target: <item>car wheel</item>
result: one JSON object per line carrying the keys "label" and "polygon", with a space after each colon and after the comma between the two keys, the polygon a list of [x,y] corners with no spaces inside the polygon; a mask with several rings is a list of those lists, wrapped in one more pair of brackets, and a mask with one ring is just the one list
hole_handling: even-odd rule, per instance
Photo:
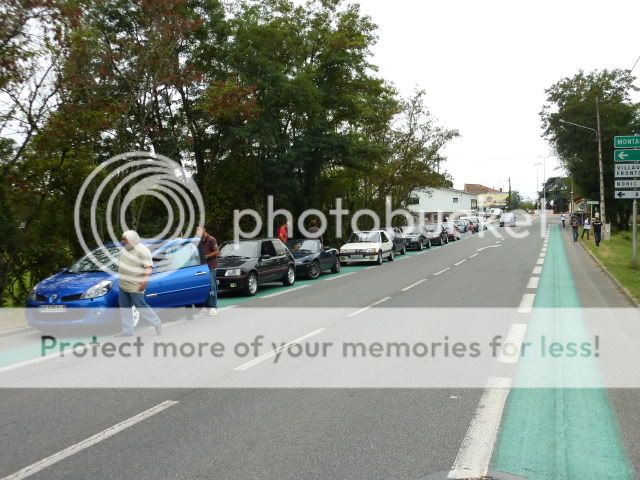
{"label": "car wheel", "polygon": [[315,260],[310,266],[308,271],[308,275],[309,279],[317,279],[320,275],[321,271],[319,263]]}
{"label": "car wheel", "polygon": [[392,249],[388,258],[389,261],[394,261],[395,255],[395,253],[393,249]]}
{"label": "car wheel", "polygon": [[336,258],[335,264],[334,265],[331,270],[333,274],[334,273],[339,273],[341,269],[341,264],[340,260]]}
{"label": "car wheel", "polygon": [[295,270],[293,266],[289,266],[287,270],[287,272],[283,280],[283,284],[286,286],[290,286],[294,284],[295,282]]}
{"label": "car wheel", "polygon": [[140,320],[140,311],[134,306],[132,306],[131,309],[132,310],[133,326],[134,330],[138,325]]}
{"label": "car wheel", "polygon": [[379,251],[377,261],[376,259],[376,263],[379,265],[382,265],[383,261],[382,253],[383,252]]}
{"label": "car wheel", "polygon": [[420,251],[422,251],[424,247],[423,242],[421,239],[418,244],[417,250]]}
{"label": "car wheel", "polygon": [[401,255],[406,255],[407,249],[406,250],[406,245],[403,245],[403,247],[401,251]]}
{"label": "car wheel", "polygon": [[428,240],[426,246],[427,249],[430,249],[431,247],[431,242],[432,241]]}
{"label": "car wheel", "polygon": [[255,295],[257,293],[258,289],[258,282],[257,275],[253,272],[252,272],[248,274],[246,282],[245,291],[246,295],[251,296]]}
{"label": "car wheel", "polygon": [[445,244],[448,244],[449,242],[449,238],[447,234],[445,241]]}

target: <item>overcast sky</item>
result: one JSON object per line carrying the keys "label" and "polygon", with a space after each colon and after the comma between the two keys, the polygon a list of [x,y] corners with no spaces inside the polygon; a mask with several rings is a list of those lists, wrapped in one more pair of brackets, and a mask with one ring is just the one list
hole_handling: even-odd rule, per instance
{"label": "overcast sky", "polygon": [[[360,0],[362,11],[371,16],[379,28],[379,40],[373,51],[381,75],[395,84],[404,96],[409,96],[415,87],[426,89],[428,107],[443,126],[458,129],[462,136],[447,147],[446,170],[453,175],[455,187],[461,189],[465,183],[481,183],[488,186],[508,188],[507,178],[511,176],[512,188],[532,198],[536,189],[536,163],[550,155],[549,145],[541,138],[539,113],[544,101],[544,89],[565,76],[571,76],[580,69],[631,68],[640,54],[640,0],[583,1],[565,0],[496,1],[412,0]],[[546,176],[560,175],[556,158],[547,158]],[[539,169],[539,182],[543,182],[543,165]],[[640,64],[633,73],[640,74]]]}

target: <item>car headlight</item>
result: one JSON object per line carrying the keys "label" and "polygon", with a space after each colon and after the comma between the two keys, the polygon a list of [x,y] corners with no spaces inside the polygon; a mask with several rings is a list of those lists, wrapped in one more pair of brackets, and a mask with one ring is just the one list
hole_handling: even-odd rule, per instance
{"label": "car headlight", "polygon": [[106,280],[98,283],[90,288],[81,295],[80,299],[90,299],[100,297],[105,295],[111,290],[112,286],[112,281]]}
{"label": "car headlight", "polygon": [[29,296],[29,300],[34,301],[38,300],[37,299],[37,286],[38,285],[34,286]]}
{"label": "car headlight", "polygon": [[240,269],[230,269],[225,272],[225,276],[241,276],[242,274],[242,270]]}
{"label": "car headlight", "polygon": [[365,251],[368,253],[377,253],[377,249],[375,248],[370,248]]}

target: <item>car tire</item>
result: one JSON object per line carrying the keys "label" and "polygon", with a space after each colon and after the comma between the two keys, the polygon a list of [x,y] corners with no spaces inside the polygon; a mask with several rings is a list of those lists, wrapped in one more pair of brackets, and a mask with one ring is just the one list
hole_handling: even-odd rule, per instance
{"label": "car tire", "polygon": [[430,249],[431,247],[431,242],[432,241],[428,240],[426,246],[427,249]]}
{"label": "car tire", "polygon": [[421,239],[418,244],[417,250],[420,251],[422,251],[424,247],[423,242]]}
{"label": "car tire", "polygon": [[404,245],[401,251],[401,255],[404,255],[402,256],[406,255],[407,252],[406,245]]}
{"label": "car tire", "polygon": [[321,273],[321,270],[319,262],[315,261],[313,261],[309,267],[308,272],[308,278],[312,280],[318,279]]}
{"label": "car tire", "polygon": [[295,282],[295,269],[293,266],[289,265],[287,269],[287,271],[284,278],[283,279],[283,285],[286,286],[292,286]]}
{"label": "car tire", "polygon": [[252,296],[256,294],[258,290],[258,280],[257,276],[255,272],[250,272],[247,277],[246,281],[245,290],[245,294],[248,296]]}
{"label": "car tire", "polygon": [[388,261],[392,262],[393,260],[394,262],[395,254],[395,253],[393,249],[392,249],[388,258]]}
{"label": "car tire", "polygon": [[445,244],[448,244],[449,242],[449,238],[447,234],[445,241]]}
{"label": "car tire", "polygon": [[339,273],[341,270],[341,264],[340,260],[336,258],[334,265],[331,270],[332,273]]}
{"label": "car tire", "polygon": [[378,257],[376,261],[377,266],[378,265],[382,265],[383,261],[382,253],[380,250],[378,253]]}

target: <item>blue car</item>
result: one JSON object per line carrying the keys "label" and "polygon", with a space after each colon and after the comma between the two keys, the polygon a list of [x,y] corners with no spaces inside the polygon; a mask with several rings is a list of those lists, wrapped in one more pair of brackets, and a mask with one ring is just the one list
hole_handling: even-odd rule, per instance
{"label": "blue car", "polygon": [[[33,289],[27,301],[27,319],[29,325],[39,330],[48,332],[85,327],[92,329],[103,327],[119,329],[120,319],[118,304],[119,282],[116,274],[117,266],[114,262],[123,246],[116,244],[111,244],[97,249],[79,260],[72,266],[38,283]],[[210,278],[208,266],[203,264],[197,247],[199,238],[166,240],[143,240],[142,243],[148,247],[154,260],[154,267],[145,294],[147,302],[152,308],[172,308],[205,304],[210,290]],[[134,325],[138,322],[139,314],[134,310]],[[101,270],[99,263],[108,268]]]}

